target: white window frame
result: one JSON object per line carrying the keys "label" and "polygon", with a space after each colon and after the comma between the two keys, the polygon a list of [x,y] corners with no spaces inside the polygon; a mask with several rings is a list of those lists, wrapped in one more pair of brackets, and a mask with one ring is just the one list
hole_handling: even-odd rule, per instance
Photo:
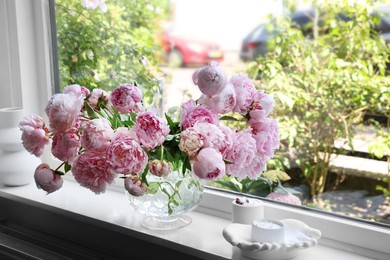
{"label": "white window frame", "polygon": [[[0,92],[7,97],[8,103],[2,101],[1,106],[22,106],[30,113],[43,115],[46,102],[52,94],[53,85],[52,74],[51,49],[49,9],[48,0],[0,0],[0,33],[4,33],[6,37],[0,37],[0,47],[6,48],[6,58],[0,62],[2,72],[0,76]],[[289,218],[299,219],[314,228],[320,229],[323,235],[322,244],[376,259],[387,259],[390,255],[390,231],[389,227],[377,225],[324,213],[309,209],[296,207],[265,201],[265,216],[282,219]],[[202,203],[197,210],[207,214],[224,218],[230,218],[232,200],[239,195],[212,189],[206,189]],[[3,81],[8,83],[2,85]]]}

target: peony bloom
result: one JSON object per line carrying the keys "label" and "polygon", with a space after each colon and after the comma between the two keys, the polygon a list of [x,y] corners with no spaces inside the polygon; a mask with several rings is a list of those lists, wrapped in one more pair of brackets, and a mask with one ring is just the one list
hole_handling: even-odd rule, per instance
{"label": "peony bloom", "polygon": [[228,139],[226,137],[225,133],[217,126],[209,123],[201,122],[197,122],[193,127],[195,131],[202,135],[203,139],[203,148],[210,147],[215,149],[224,154],[229,146],[228,142],[227,144]]}
{"label": "peony bloom", "polygon": [[55,134],[53,138],[51,150],[53,155],[57,158],[62,161],[69,161],[71,164],[78,154],[78,151],[80,147],[80,138],[77,133],[75,129],[71,129],[63,133],[59,133]]}
{"label": "peony bloom", "polygon": [[113,131],[115,131],[113,136],[111,142],[113,142],[120,138],[124,136],[127,136],[131,138],[137,142],[140,143],[139,139],[138,138],[136,133],[133,128],[122,127],[118,127],[118,128]]}
{"label": "peony bloom", "polygon": [[48,194],[53,192],[61,188],[63,184],[63,180],[60,175],[56,174],[49,166],[48,164],[42,163],[36,169],[34,174],[34,178],[36,185],[39,189],[42,189],[48,193]]}
{"label": "peony bloom", "polygon": [[173,170],[173,166],[171,162],[163,160],[150,160],[148,164],[148,168],[150,172],[151,173],[156,176],[161,177],[167,176]]}
{"label": "peony bloom", "polygon": [[301,199],[291,193],[281,192],[273,192],[266,196],[266,198],[275,201],[277,201],[291,204],[301,206],[302,204]]}
{"label": "peony bloom", "polygon": [[108,163],[113,170],[118,173],[125,174],[138,174],[142,173],[146,166],[148,162],[148,156],[146,152],[142,148],[138,142],[128,136],[122,136],[114,141],[108,148],[107,153],[107,159]]}
{"label": "peony bloom", "polygon": [[114,172],[110,170],[109,165],[106,158],[103,153],[100,153],[92,151],[86,151],[77,157],[73,163],[71,170],[76,181],[82,186],[89,189],[97,194],[104,193],[108,184],[112,183],[112,182],[116,176]]}
{"label": "peony bloom", "polygon": [[232,84],[227,84],[223,91],[218,94],[211,97],[204,95],[202,95],[199,101],[201,105],[202,104],[212,111],[213,113],[218,114],[224,114],[232,111],[236,103],[236,93]]}
{"label": "peony bloom", "polygon": [[123,114],[128,113],[137,113],[143,110],[142,99],[142,93],[140,89],[132,84],[123,84],[113,90],[109,98],[109,100],[113,106],[118,112]]}
{"label": "peony bloom", "polygon": [[99,7],[102,12],[105,13],[106,13],[108,9],[106,5],[105,0],[81,0],[81,3],[84,8],[87,9],[93,10]]}
{"label": "peony bloom", "polygon": [[147,191],[147,187],[146,184],[142,183],[137,175],[130,175],[125,179],[124,184],[125,189],[132,195],[137,197],[140,196],[144,195]]}
{"label": "peony bloom", "polygon": [[110,123],[107,119],[103,118],[99,118],[88,121],[84,127],[81,137],[81,145],[87,150],[93,150],[99,152],[105,152],[109,145],[114,134],[114,130],[111,127]]}
{"label": "peony bloom", "polygon": [[105,91],[101,89],[96,89],[93,89],[91,94],[88,98],[87,101],[92,108],[97,108],[99,103],[102,102],[105,104],[107,104],[109,99],[109,94]]}
{"label": "peony bloom", "polygon": [[25,149],[32,154],[38,157],[42,155],[45,147],[49,142],[49,132],[45,125],[45,124],[42,118],[36,115],[30,115],[23,118],[19,125],[20,129],[22,132],[22,143]]}
{"label": "peony bloom", "polygon": [[180,127],[183,129],[194,126],[195,122],[205,122],[213,124],[217,124],[218,122],[217,115],[215,114],[205,107],[201,105],[199,106],[196,105],[194,100],[191,99],[182,105],[182,113],[180,121]]}
{"label": "peony bloom", "polygon": [[158,146],[162,144],[169,133],[170,129],[166,121],[157,116],[151,112],[144,112],[139,114],[136,119],[136,123],[133,127],[134,132],[136,133],[138,138],[140,142],[146,149],[151,150]]}
{"label": "peony bloom", "polygon": [[224,139],[223,143],[226,144],[220,148],[220,151],[225,158],[227,151],[231,150],[233,146],[233,138],[235,135],[235,130],[232,129],[224,125],[218,125],[219,129],[221,130],[224,135]]}
{"label": "peony bloom", "polygon": [[243,115],[245,115],[248,111],[253,101],[253,100],[256,90],[254,86],[252,81],[246,76],[242,75],[236,75],[232,76],[229,83],[231,83],[234,87],[236,94],[236,103],[233,109],[234,112],[237,112]]}
{"label": "peony bloom", "polygon": [[203,67],[196,70],[193,75],[192,78],[195,85],[198,85],[200,91],[207,96],[212,96],[217,94],[221,92],[225,87],[227,83],[226,75],[224,70],[218,66],[218,62],[212,62],[208,65]]}
{"label": "peony bloom", "polygon": [[222,154],[216,150],[212,148],[204,148],[199,151],[193,164],[192,168],[195,175],[201,179],[208,180],[214,180],[221,177],[225,174],[225,164],[222,157]]}
{"label": "peony bloom", "polygon": [[88,96],[90,95],[90,91],[86,87],[75,84],[73,84],[65,87],[63,93],[66,94],[73,94],[84,99]]}
{"label": "peony bloom", "polygon": [[255,94],[253,100],[252,107],[249,113],[250,117],[250,121],[251,120],[257,121],[268,116],[272,111],[274,106],[275,100],[271,96],[266,94],[262,91],[258,90]]}
{"label": "peony bloom", "polygon": [[228,174],[240,180],[245,179],[243,178],[248,177],[251,179],[256,179],[262,172],[265,168],[265,160],[259,156],[257,152],[256,143],[255,139],[252,136],[250,129],[246,129],[236,133],[233,137],[233,145],[231,149],[227,151],[226,156],[226,160],[232,162],[232,164],[227,164],[226,168]]}
{"label": "peony bloom", "polygon": [[258,122],[251,124],[253,134],[253,138],[256,140],[256,144],[257,150],[262,156],[268,159],[274,156],[274,151],[279,148],[280,143],[279,136],[279,127],[277,119],[268,118],[264,118]]}
{"label": "peony bloom", "polygon": [[56,133],[60,132],[64,132],[72,127],[75,123],[80,113],[80,111],[83,105],[83,99],[81,96],[77,96],[72,94],[66,94],[60,93],[58,94],[54,94],[49,101],[45,109],[45,111],[49,119],[49,124],[52,132]]}
{"label": "peony bloom", "polygon": [[180,133],[180,136],[179,149],[184,152],[190,157],[192,157],[196,155],[199,150],[203,147],[203,136],[199,133],[192,127],[189,127]]}

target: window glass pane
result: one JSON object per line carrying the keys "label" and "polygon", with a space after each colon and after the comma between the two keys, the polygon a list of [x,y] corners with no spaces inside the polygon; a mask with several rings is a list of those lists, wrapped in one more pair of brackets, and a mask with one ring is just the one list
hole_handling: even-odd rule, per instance
{"label": "window glass pane", "polygon": [[[100,88],[109,90],[132,79],[142,86],[149,86],[152,80],[149,67],[156,63],[159,58],[159,47],[157,43],[159,39],[156,35],[159,21],[166,16],[167,6],[167,1],[107,1],[103,1],[81,0],[63,1],[55,1],[55,9],[60,75],[60,83],[61,91],[66,85],[77,84],[91,88]],[[148,67],[143,64],[147,61],[149,62]]]}
{"label": "window glass pane", "polygon": [[[68,85],[75,84],[110,91],[124,82],[134,82],[143,89],[150,102],[158,96],[160,109],[172,116],[177,116],[181,106],[191,98],[197,100],[202,93],[193,82],[192,76],[196,70],[215,60],[225,71],[228,79],[237,74],[248,75],[254,87],[274,99],[273,112],[265,117],[278,120],[280,144],[271,159],[267,160],[267,170],[258,178],[235,178],[227,176],[207,184],[214,187],[245,193],[265,198],[271,193],[292,194],[300,199],[304,207],[314,208],[372,222],[389,223],[389,117],[388,40],[388,9],[374,7],[362,1],[342,5],[339,0],[326,6],[308,4],[304,1],[294,5],[287,1],[226,1],[220,0],[168,1],[107,1],[103,5],[92,6],[102,1],[73,1],[57,0],[55,7],[61,90]],[[271,121],[261,119],[259,124],[246,124],[245,119],[257,117],[248,110],[228,114],[245,121],[222,121],[226,125],[235,129],[248,128],[252,139],[256,141],[256,154],[248,163],[244,148],[236,151],[236,158],[242,156],[241,172],[248,173],[247,167],[262,150],[263,155],[272,149]],[[253,103],[253,96],[249,108],[265,109],[270,103]],[[240,92],[235,99],[242,98],[245,92]]]}

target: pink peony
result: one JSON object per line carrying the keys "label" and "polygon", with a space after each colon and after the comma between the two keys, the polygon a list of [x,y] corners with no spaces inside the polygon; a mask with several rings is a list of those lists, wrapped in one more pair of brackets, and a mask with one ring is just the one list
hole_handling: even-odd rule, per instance
{"label": "pink peony", "polygon": [[203,67],[196,70],[193,75],[192,78],[195,85],[198,85],[200,91],[207,96],[212,96],[217,94],[221,92],[225,87],[227,83],[226,75],[224,70],[218,66],[218,62],[212,62],[208,65]]}
{"label": "pink peony", "polygon": [[205,107],[201,105],[199,106],[196,105],[194,100],[191,99],[182,105],[182,113],[180,121],[180,127],[183,129],[187,129],[185,128],[191,127],[197,122],[205,122],[213,124],[217,124],[218,122],[217,115],[215,114]]}
{"label": "pink peony", "polygon": [[114,141],[108,148],[107,153],[107,160],[110,166],[115,172],[123,174],[138,174],[142,173],[146,166],[148,162],[148,156],[146,152],[142,148],[135,140],[128,136],[122,136]]}
{"label": "pink peony", "polygon": [[260,157],[257,152],[256,143],[249,128],[236,133],[233,137],[233,146],[226,154],[226,160],[232,162],[232,164],[227,164],[227,174],[238,178],[236,179],[241,180],[248,176],[251,179],[255,179],[260,176],[262,172],[266,167],[264,159]]}
{"label": "pink peony", "polygon": [[19,125],[20,129],[22,132],[22,143],[25,149],[32,154],[38,157],[42,155],[45,147],[49,142],[49,132],[45,125],[45,124],[42,118],[36,115],[30,115],[23,118]]}
{"label": "pink peony", "polygon": [[256,142],[257,151],[264,157],[268,159],[274,156],[275,150],[279,148],[280,143],[279,136],[279,128],[277,119],[268,118],[264,118],[258,122],[251,125],[253,129],[253,136]]}
{"label": "pink peony", "polygon": [[128,113],[137,113],[143,111],[142,98],[142,93],[140,89],[132,84],[123,84],[113,90],[109,98],[109,100],[114,107],[118,112],[123,114]]}
{"label": "pink peony", "polygon": [[192,127],[189,127],[180,133],[180,136],[179,149],[184,152],[190,157],[192,157],[196,155],[199,150],[203,147],[203,136],[199,133]]}
{"label": "pink peony", "polygon": [[56,133],[60,132],[64,132],[72,127],[75,123],[80,113],[80,111],[83,105],[83,99],[81,96],[77,96],[72,94],[67,94],[59,93],[53,95],[46,106],[45,111],[49,119],[49,124],[52,132]]}
{"label": "pink peony", "polygon": [[138,138],[136,133],[133,128],[122,127],[118,127],[118,128],[114,130],[114,134],[112,138],[111,142],[113,142],[118,139],[124,136],[127,136],[131,138],[137,142],[140,143],[139,139]]}
{"label": "pink peony", "polygon": [[235,75],[231,77],[230,82],[234,87],[236,94],[236,104],[234,108],[233,109],[234,112],[237,112],[243,115],[245,115],[248,111],[249,110],[253,100],[256,90],[254,86],[252,81],[246,76],[242,75]]}
{"label": "pink peony", "polygon": [[97,118],[99,119],[94,119],[87,122],[87,123],[84,127],[81,137],[81,145],[87,150],[93,150],[99,152],[105,152],[109,145],[114,134],[114,130],[111,127],[110,123],[107,119],[103,118]]}
{"label": "pink peony", "polygon": [[147,191],[147,187],[146,184],[142,183],[137,175],[130,175],[125,179],[124,184],[125,189],[133,196],[140,196],[144,195]]}
{"label": "pink peony", "polygon": [[219,114],[224,114],[232,111],[236,103],[236,93],[232,84],[227,84],[223,91],[218,94],[211,97],[204,95],[202,95],[199,101],[201,105],[202,104],[208,108],[214,113]]}
{"label": "pink peony", "polygon": [[262,91],[258,90],[255,94],[253,100],[252,107],[249,113],[250,117],[250,120],[254,120],[257,121],[268,116],[272,111],[274,106],[275,100],[271,96],[266,94]]}
{"label": "pink peony", "polygon": [[229,146],[228,140],[226,137],[225,133],[217,126],[209,123],[201,122],[197,122],[193,127],[195,131],[202,135],[203,139],[203,148],[210,147],[215,149],[224,154]]}
{"label": "pink peony", "polygon": [[151,173],[156,176],[161,177],[167,176],[173,170],[173,166],[171,162],[163,160],[150,160],[148,164],[148,168],[150,172]]}
{"label": "pink peony", "polygon": [[222,154],[216,150],[212,148],[204,148],[199,151],[193,164],[192,168],[195,175],[201,179],[208,180],[214,180],[221,177],[225,174],[225,164],[222,157]]}
{"label": "pink peony", "polygon": [[93,89],[91,94],[88,98],[87,100],[89,104],[92,108],[97,108],[99,103],[102,102],[105,104],[107,104],[109,99],[109,94],[105,91],[101,89],[95,88],[97,89]]}
{"label": "pink peony", "polygon": [[88,96],[90,95],[90,91],[86,87],[75,84],[73,85],[69,85],[65,87],[63,93],[66,94],[73,94],[84,99]]}
{"label": "pink peony", "polygon": [[296,196],[291,193],[281,192],[273,192],[266,196],[266,198],[275,201],[277,201],[291,204],[301,206],[302,204],[301,200]]}
{"label": "pink peony", "polygon": [[224,125],[219,125],[218,127],[222,132],[224,136],[224,140],[223,142],[224,146],[220,147],[220,151],[225,158],[227,151],[231,150],[233,146],[233,138],[235,135],[235,130],[232,129]]}
{"label": "pink peony", "polygon": [[92,191],[97,194],[105,192],[107,186],[115,179],[116,175],[110,168],[106,158],[103,153],[100,153],[92,151],[85,151],[76,158],[72,166],[72,172],[75,179],[80,185],[91,190]]}
{"label": "pink peony", "polygon": [[39,189],[42,189],[48,193],[48,194],[53,192],[61,188],[63,184],[63,180],[60,175],[56,174],[49,166],[48,164],[42,163],[36,169],[34,174],[34,178],[36,185]]}
{"label": "pink peony", "polygon": [[146,149],[151,150],[158,146],[162,144],[169,133],[170,129],[166,121],[157,116],[151,112],[144,112],[139,114],[136,119],[136,123],[133,128],[138,137],[140,142]]}
{"label": "pink peony", "polygon": [[71,129],[63,133],[58,133],[54,135],[51,150],[53,155],[57,158],[62,161],[69,161],[71,164],[78,154],[78,151],[80,147],[80,138],[77,133],[75,129]]}

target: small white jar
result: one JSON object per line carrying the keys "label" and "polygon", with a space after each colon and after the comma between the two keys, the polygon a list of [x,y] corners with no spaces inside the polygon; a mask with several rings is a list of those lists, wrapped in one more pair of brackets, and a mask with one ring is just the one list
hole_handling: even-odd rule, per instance
{"label": "small white jar", "polygon": [[246,198],[245,197],[243,198],[236,198],[236,199],[232,201],[232,221],[233,223],[237,223],[251,225],[253,221],[253,220],[263,218],[264,216],[264,209],[262,200]]}

